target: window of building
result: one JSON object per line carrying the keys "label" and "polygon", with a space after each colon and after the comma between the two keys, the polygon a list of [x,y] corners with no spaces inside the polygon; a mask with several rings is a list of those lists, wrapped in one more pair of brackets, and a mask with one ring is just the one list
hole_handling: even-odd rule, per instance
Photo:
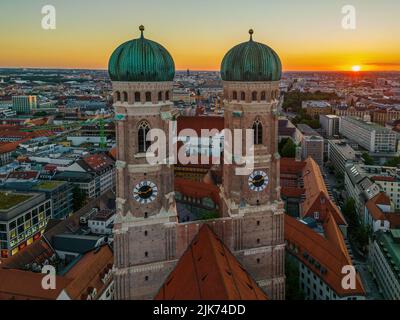
{"label": "window of building", "polygon": [[253,102],[258,101],[257,92],[252,92],[252,100]]}
{"label": "window of building", "polygon": [[255,145],[259,145],[263,143],[263,127],[260,121],[258,120],[256,120],[253,125],[254,137],[254,143]]}
{"label": "window of building", "polygon": [[150,147],[151,143],[150,141],[147,141],[147,134],[148,134],[150,130],[150,126],[148,122],[147,121],[143,121],[139,124],[138,129],[138,151],[139,153],[143,153],[147,152],[148,148]]}
{"label": "window of building", "polygon": [[123,102],[127,102],[128,100],[128,96],[127,92],[123,92],[122,96]]}
{"label": "window of building", "polygon": [[237,92],[235,91],[233,91],[233,100],[237,100],[238,98]]}
{"label": "window of building", "polygon": [[140,102],[141,100],[141,96],[140,92],[135,92],[134,97],[135,95],[135,102]]}
{"label": "window of building", "polygon": [[146,92],[145,94],[146,102],[151,102],[152,100],[151,92]]}
{"label": "window of building", "polygon": [[241,101],[245,101],[246,99],[246,97],[245,92],[241,92]]}

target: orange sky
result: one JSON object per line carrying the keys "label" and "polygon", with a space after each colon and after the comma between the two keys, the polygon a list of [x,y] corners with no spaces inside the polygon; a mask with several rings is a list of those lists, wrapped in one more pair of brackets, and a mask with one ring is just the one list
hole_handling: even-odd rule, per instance
{"label": "orange sky", "polygon": [[41,30],[41,8],[47,1],[8,0],[1,6],[5,18],[0,20],[0,38],[2,42],[0,53],[0,67],[94,68],[105,69],[112,51],[122,42],[139,36],[138,26],[143,23],[146,27],[145,36],[164,45],[172,54],[178,70],[218,70],[224,54],[233,46],[248,39],[248,28],[255,28],[254,40],[270,45],[279,55],[285,71],[300,70],[336,71],[349,70],[355,65],[360,65],[363,71],[386,70],[400,70],[400,43],[394,30],[400,30],[400,20],[397,15],[400,10],[400,1],[390,0],[352,0],[357,12],[357,28],[351,31],[343,29],[341,23],[343,1],[335,0],[326,1],[308,0],[299,1],[287,0],[276,1],[256,0],[204,0],[200,2],[193,0],[149,0],[140,2],[128,0],[88,0],[52,1],[57,11],[57,29],[52,31]]}

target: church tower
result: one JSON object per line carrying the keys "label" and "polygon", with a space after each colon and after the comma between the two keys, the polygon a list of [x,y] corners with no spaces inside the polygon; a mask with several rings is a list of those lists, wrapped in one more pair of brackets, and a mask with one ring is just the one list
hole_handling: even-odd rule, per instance
{"label": "church tower", "polygon": [[114,229],[115,243],[114,241],[116,295],[116,299],[152,299],[173,267],[168,262],[175,254],[175,246],[174,226],[177,222],[177,216],[173,188],[173,167],[165,163],[155,165],[148,163],[146,156],[150,143],[145,137],[151,129],[160,129],[169,134],[169,117],[173,105],[171,98],[175,68],[173,59],[163,46],[144,37],[144,27],[140,26],[140,38],[124,43],[115,50],[109,61],[109,73],[112,81],[114,104],[116,119],[117,149],[117,217]]}
{"label": "church tower", "polygon": [[[227,53],[223,60],[221,68],[221,74],[223,82],[225,113],[225,128],[231,131],[242,130],[242,141],[233,140],[233,144],[242,143],[245,151],[246,129],[254,129],[254,170],[245,175],[239,174],[237,170],[241,166],[234,163],[230,165],[224,164],[222,193],[224,215],[233,219],[235,231],[235,240],[233,250],[243,265],[270,297],[274,299],[284,299],[285,284],[284,267],[285,248],[284,241],[284,208],[280,193],[280,157],[278,153],[278,108],[280,96],[279,85],[282,69],[281,62],[277,54],[269,47],[253,40],[253,30],[250,30],[250,40],[236,46]],[[234,153],[232,158],[236,159],[244,154],[238,155]]]}

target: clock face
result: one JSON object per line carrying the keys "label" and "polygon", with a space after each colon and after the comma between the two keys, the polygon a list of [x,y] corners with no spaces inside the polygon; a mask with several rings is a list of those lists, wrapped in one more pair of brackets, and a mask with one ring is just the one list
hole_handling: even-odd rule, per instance
{"label": "clock face", "polygon": [[249,177],[248,183],[249,187],[252,191],[261,192],[265,190],[269,182],[269,178],[267,174],[263,171],[254,171]]}
{"label": "clock face", "polygon": [[153,182],[149,181],[143,181],[136,185],[133,192],[134,199],[138,202],[142,204],[148,204],[154,201],[156,198],[158,194],[158,189],[156,185]]}

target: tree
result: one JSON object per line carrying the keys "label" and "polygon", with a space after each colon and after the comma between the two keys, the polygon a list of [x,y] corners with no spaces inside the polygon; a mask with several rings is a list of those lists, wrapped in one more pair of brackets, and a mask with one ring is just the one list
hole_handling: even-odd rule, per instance
{"label": "tree", "polygon": [[349,229],[348,229],[350,236],[354,241],[354,243],[361,251],[365,252],[367,246],[369,242],[369,232],[367,227],[362,223],[361,224],[358,217],[355,205],[355,200],[351,198],[346,203],[342,211],[348,223]]}
{"label": "tree", "polygon": [[75,186],[73,190],[73,208],[74,212],[78,211],[79,210],[86,204],[87,196],[85,192],[77,186]]}
{"label": "tree", "polygon": [[294,142],[290,139],[289,138],[282,149],[281,156],[285,158],[295,158],[296,156],[296,146]]}
{"label": "tree", "polygon": [[400,164],[400,157],[396,157],[392,159],[387,161],[385,164],[386,167],[398,167]]}
{"label": "tree", "polygon": [[286,289],[286,300],[305,300],[304,294],[300,287],[299,278],[300,278],[298,262],[291,256],[287,255],[285,262]]}
{"label": "tree", "polygon": [[363,153],[362,156],[362,157],[364,161],[365,165],[374,165],[375,163],[374,159],[367,153]]}

